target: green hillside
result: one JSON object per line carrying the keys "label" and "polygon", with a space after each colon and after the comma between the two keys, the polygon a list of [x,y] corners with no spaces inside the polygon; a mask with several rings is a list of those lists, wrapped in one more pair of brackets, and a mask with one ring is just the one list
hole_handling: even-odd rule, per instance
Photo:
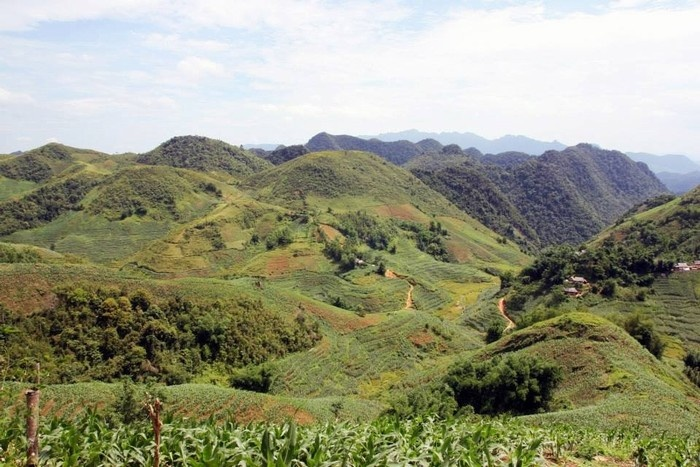
{"label": "green hillside", "polygon": [[9,179],[29,181],[38,183],[46,181],[55,176],[60,174],[80,161],[103,159],[105,155],[96,151],[74,148],[55,143],[51,143],[41,147],[4,160],[0,161],[0,175]]}
{"label": "green hillside", "polygon": [[371,154],[355,151],[337,151],[312,153],[295,159],[248,179],[243,186],[255,190],[261,200],[274,203],[281,203],[287,206],[300,207],[305,203],[313,207],[352,208],[362,208],[381,205],[411,205],[429,215],[447,214],[462,215],[443,198],[407,172]]}
{"label": "green hillside", "polygon": [[239,177],[246,176],[263,170],[272,164],[250,152],[221,141],[199,136],[181,136],[172,138],[151,151],[139,155],[136,159],[137,163],[152,165],[163,165],[194,170],[203,172],[218,171]]}
{"label": "green hillside", "polygon": [[[12,168],[0,180],[0,371],[12,392],[29,382],[39,359],[50,416],[77,418],[87,406],[111,421],[123,391],[122,378],[136,381],[139,397],[147,391],[166,396],[172,415],[198,419],[249,421],[293,419],[300,423],[341,419],[373,420],[379,416],[414,417],[457,416],[462,423],[504,413],[521,418],[508,427],[576,425],[585,430],[627,430],[633,426],[640,433],[692,434],[700,421],[699,390],[688,378],[684,359],[700,345],[700,321],[697,317],[700,273],[668,273],[675,262],[698,260],[698,190],[681,198],[648,200],[630,210],[632,199],[643,198],[650,185],[604,171],[636,171],[617,155],[586,146],[519,162],[509,155],[507,164],[485,169],[453,147],[440,161],[421,156],[410,161],[412,173],[369,153],[342,150],[306,154],[302,147],[278,153],[277,166],[222,142],[196,137],[178,137],[141,156],[111,156],[63,147],[40,148],[41,158],[25,160],[25,173],[47,173],[32,179],[9,178],[22,171]],[[629,210],[619,223],[585,246],[559,245],[532,259],[521,248],[570,238],[541,236],[532,215],[551,229],[568,222],[583,234],[603,222],[597,211]],[[633,454],[629,445],[620,451],[588,449],[626,463]],[[603,197],[580,205],[584,197],[577,183]],[[3,398],[14,411],[20,398],[13,392]],[[554,457],[535,445],[540,461]],[[585,276],[587,284],[572,283],[572,276]],[[450,189],[446,197],[437,192],[437,185]],[[518,185],[511,171],[523,170]],[[512,318],[519,329],[505,328]]]}
{"label": "green hillside", "polygon": [[520,241],[525,247],[536,248],[563,243],[576,244],[586,241],[627,211],[632,206],[649,198],[667,192],[662,183],[645,167],[634,162],[620,152],[603,150],[587,144],[580,144],[561,151],[549,151],[539,157],[513,158],[512,163],[499,163],[493,158],[484,158],[480,161],[466,160],[459,164],[450,161],[438,164],[429,161],[428,157],[416,159],[409,164],[413,173],[437,191],[442,193],[469,214],[508,238]]}
{"label": "green hillside", "polygon": [[564,378],[554,394],[554,404],[561,410],[532,417],[542,423],[560,422],[607,429],[622,428],[634,426],[646,431],[666,431],[670,433],[688,433],[700,420],[700,407],[697,403],[698,389],[682,378],[677,370],[655,358],[621,328],[605,320],[590,314],[572,313],[518,331],[485,349],[481,357],[513,352],[539,356],[560,366],[564,373]]}
{"label": "green hillside", "polygon": [[[700,253],[698,242],[700,235],[700,197],[698,188],[684,196],[668,201],[668,197],[648,201],[634,208],[615,225],[604,231],[581,250],[568,247],[553,248],[545,252],[515,278],[506,278],[506,301],[510,315],[522,326],[546,318],[584,307],[595,313],[612,319],[622,325],[639,317],[643,326],[638,339],[679,367],[683,367],[682,361],[689,352],[697,351],[700,340],[700,323],[695,312],[698,308],[700,293],[700,274],[696,271],[678,272],[673,270],[676,263],[694,263]],[[575,284],[570,280],[573,275],[586,278],[587,284]],[[565,293],[565,289],[574,291]]]}
{"label": "green hillside", "polygon": [[18,200],[5,201],[3,212],[0,216],[0,230],[8,241],[32,244],[83,257],[88,260],[103,263],[128,257],[157,239],[163,237],[175,226],[202,216],[221,203],[221,191],[216,181],[191,172],[162,167],[133,166],[118,170],[112,175],[98,175],[87,169],[74,176],[45,184]]}

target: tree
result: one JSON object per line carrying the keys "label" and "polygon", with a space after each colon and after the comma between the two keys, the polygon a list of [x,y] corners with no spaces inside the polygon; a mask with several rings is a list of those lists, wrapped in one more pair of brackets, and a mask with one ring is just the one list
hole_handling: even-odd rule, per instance
{"label": "tree", "polygon": [[476,413],[494,415],[504,413],[510,413],[515,415],[535,413],[547,409],[555,388],[562,378],[561,369],[536,357],[516,355],[509,355],[505,357],[498,356],[484,362],[466,362],[456,366],[446,376],[445,381],[454,393],[454,397],[460,407],[471,406]]}
{"label": "tree", "polygon": [[624,325],[624,329],[659,360],[662,356],[665,345],[662,340],[660,334],[656,331],[652,321],[644,320],[637,312],[625,321]]}
{"label": "tree", "polygon": [[494,342],[498,340],[502,337],[504,329],[501,322],[500,324],[498,321],[492,321],[487,330],[485,339],[486,343],[490,343]]}

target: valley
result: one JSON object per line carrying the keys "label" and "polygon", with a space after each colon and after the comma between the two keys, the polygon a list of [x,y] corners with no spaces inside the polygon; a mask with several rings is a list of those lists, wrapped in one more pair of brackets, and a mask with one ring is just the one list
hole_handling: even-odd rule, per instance
{"label": "valley", "polygon": [[[515,460],[518,442],[506,434],[511,430],[532,444],[530,461],[566,465],[605,465],[603,459],[629,463],[643,443],[662,435],[688,440],[685,466],[697,460],[700,388],[693,382],[687,356],[700,352],[700,272],[672,273],[674,263],[700,259],[699,188],[673,197],[651,171],[620,153],[583,144],[534,156],[518,154],[483,155],[452,145],[353,139],[323,133],[304,146],[252,152],[218,140],[191,136],[176,137],[143,154],[110,155],[54,143],[0,160],[0,396],[4,403],[0,428],[16,431],[23,405],[22,390],[32,383],[36,361],[41,363],[42,419],[99,425],[88,417],[102,413],[116,427],[127,395],[140,401],[154,395],[163,399],[170,423],[184,423],[182,431],[229,422],[252,428],[278,430],[276,456],[298,428],[301,437],[311,437],[335,423],[391,444],[387,423],[396,423],[396,434],[415,429],[411,421],[425,416],[424,430],[451,430],[456,439],[484,426],[503,439],[500,460]],[[563,291],[571,276],[587,277],[587,293],[568,297]],[[657,355],[632,327],[632,321],[662,344]],[[0,454],[20,449],[15,441],[0,437]],[[663,448],[648,447],[649,455],[668,462]],[[555,455],[553,439],[573,439]],[[616,431],[620,439],[599,440]],[[514,419],[488,418],[507,413]]]}

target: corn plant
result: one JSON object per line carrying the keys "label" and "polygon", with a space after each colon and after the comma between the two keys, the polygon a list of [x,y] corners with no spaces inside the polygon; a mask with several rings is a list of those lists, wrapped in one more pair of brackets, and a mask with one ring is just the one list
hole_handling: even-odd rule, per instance
{"label": "corn plant", "polygon": [[[383,467],[396,465],[477,467],[490,466],[524,467],[552,462],[563,464],[573,460],[585,460],[599,454],[644,465],[700,466],[700,446],[697,439],[678,438],[662,435],[651,437],[634,430],[607,432],[563,426],[534,427],[516,419],[492,419],[464,418],[445,421],[429,417],[406,420],[383,418],[370,422],[339,422],[302,426],[293,422],[240,424],[230,421],[180,419],[166,416],[162,427],[160,452],[162,465],[203,467],[224,465],[277,467],[288,466],[302,467],[367,466]],[[123,424],[102,416],[94,410],[89,410],[71,421],[54,418],[44,421],[40,428],[41,443],[40,464],[46,466],[153,466],[154,442],[152,428],[146,420],[131,424]],[[0,417],[0,465],[24,465],[25,443],[23,417],[3,413]]]}

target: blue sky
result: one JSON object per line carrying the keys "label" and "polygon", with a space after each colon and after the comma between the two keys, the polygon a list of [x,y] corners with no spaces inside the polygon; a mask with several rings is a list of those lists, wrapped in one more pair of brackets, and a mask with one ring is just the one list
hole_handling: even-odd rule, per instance
{"label": "blue sky", "polygon": [[651,0],[517,2],[500,0],[442,1],[313,1],[273,0],[262,2],[219,0],[0,0],[0,153],[32,148],[53,141],[110,152],[145,151],[174,135],[199,134],[235,143],[302,143],[320,131],[350,134],[371,134],[415,128],[425,131],[469,131],[491,138],[513,133],[572,144],[584,141],[619,150],[685,154],[700,159],[700,2]]}

